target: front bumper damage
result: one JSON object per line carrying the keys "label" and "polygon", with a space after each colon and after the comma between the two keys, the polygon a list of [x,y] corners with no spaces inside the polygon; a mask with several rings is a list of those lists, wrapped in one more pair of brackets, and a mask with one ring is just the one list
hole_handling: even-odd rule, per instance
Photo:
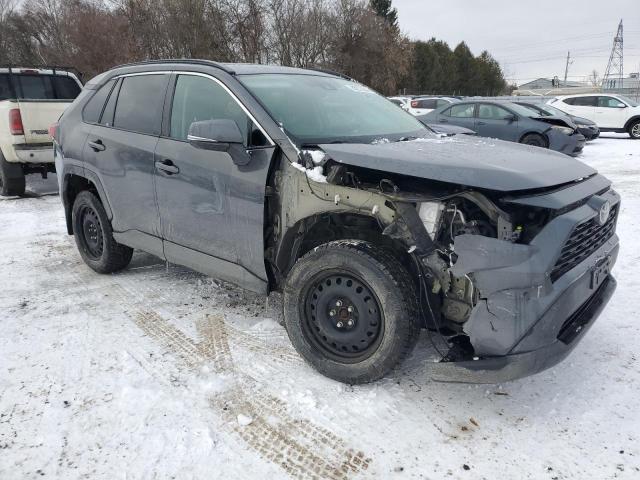
{"label": "front bumper damage", "polygon": [[572,135],[567,135],[552,129],[547,132],[547,134],[549,141],[549,147],[550,149],[572,156],[578,156],[582,151],[586,142],[586,138],[580,133],[576,133]]}
{"label": "front bumper damage", "polygon": [[554,281],[552,273],[563,247],[576,227],[594,218],[601,201],[607,200],[617,212],[620,198],[616,192],[610,190],[600,197],[554,219],[545,226],[529,245],[515,244],[492,238],[469,235],[456,236],[454,249],[459,258],[451,270],[456,275],[471,275],[480,294],[480,300],[473,309],[464,329],[473,347],[477,360],[468,360],[430,364],[432,378],[443,381],[478,383],[497,383],[511,380],[537,373],[558,363],[570,353],[594,322],[615,291],[616,281],[609,273],[617,258],[619,246],[615,233],[587,257]]}

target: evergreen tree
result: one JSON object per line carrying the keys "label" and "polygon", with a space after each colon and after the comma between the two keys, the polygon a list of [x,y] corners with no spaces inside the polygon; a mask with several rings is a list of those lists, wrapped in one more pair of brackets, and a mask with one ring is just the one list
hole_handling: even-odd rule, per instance
{"label": "evergreen tree", "polygon": [[392,8],[392,0],[370,0],[370,6],[378,16],[383,17],[392,27],[396,28],[398,27],[397,10],[396,8]]}

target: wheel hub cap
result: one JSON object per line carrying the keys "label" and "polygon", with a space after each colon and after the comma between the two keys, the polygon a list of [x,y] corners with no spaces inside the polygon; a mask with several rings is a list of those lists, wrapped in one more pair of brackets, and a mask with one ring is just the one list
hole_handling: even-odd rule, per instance
{"label": "wheel hub cap", "polygon": [[308,291],[305,304],[304,330],[308,339],[328,357],[341,361],[356,361],[368,356],[376,349],[379,343],[383,326],[381,310],[377,300],[370,287],[364,282],[351,275],[340,273],[326,274],[315,282]]}

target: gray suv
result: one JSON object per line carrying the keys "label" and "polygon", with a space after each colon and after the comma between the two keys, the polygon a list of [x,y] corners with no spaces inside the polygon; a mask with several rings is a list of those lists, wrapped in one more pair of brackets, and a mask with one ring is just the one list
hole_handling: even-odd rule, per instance
{"label": "gray suv", "polygon": [[134,247],[262,294],[283,291],[284,324],[294,347],[308,362],[325,375],[344,382],[359,383],[380,379],[413,350],[422,328],[442,355],[431,374],[474,383],[504,381],[540,371],[562,360],[588,330],[613,293],[616,283],[609,273],[619,250],[615,231],[620,199],[608,180],[581,162],[551,151],[510,143],[464,136],[441,138],[428,131],[418,120],[359,83],[333,73],[272,66],[173,60],[121,66],[92,79],[52,131],[55,139],[55,159],[69,234],[74,235],[81,257],[95,271],[108,274],[128,266]]}

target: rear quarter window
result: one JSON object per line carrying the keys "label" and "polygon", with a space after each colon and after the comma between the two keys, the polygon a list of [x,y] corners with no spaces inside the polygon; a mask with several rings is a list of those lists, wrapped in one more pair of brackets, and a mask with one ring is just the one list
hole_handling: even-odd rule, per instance
{"label": "rear quarter window", "polygon": [[89,100],[83,110],[83,121],[90,123],[98,123],[106,101],[115,83],[115,80],[111,80],[97,91]]}

